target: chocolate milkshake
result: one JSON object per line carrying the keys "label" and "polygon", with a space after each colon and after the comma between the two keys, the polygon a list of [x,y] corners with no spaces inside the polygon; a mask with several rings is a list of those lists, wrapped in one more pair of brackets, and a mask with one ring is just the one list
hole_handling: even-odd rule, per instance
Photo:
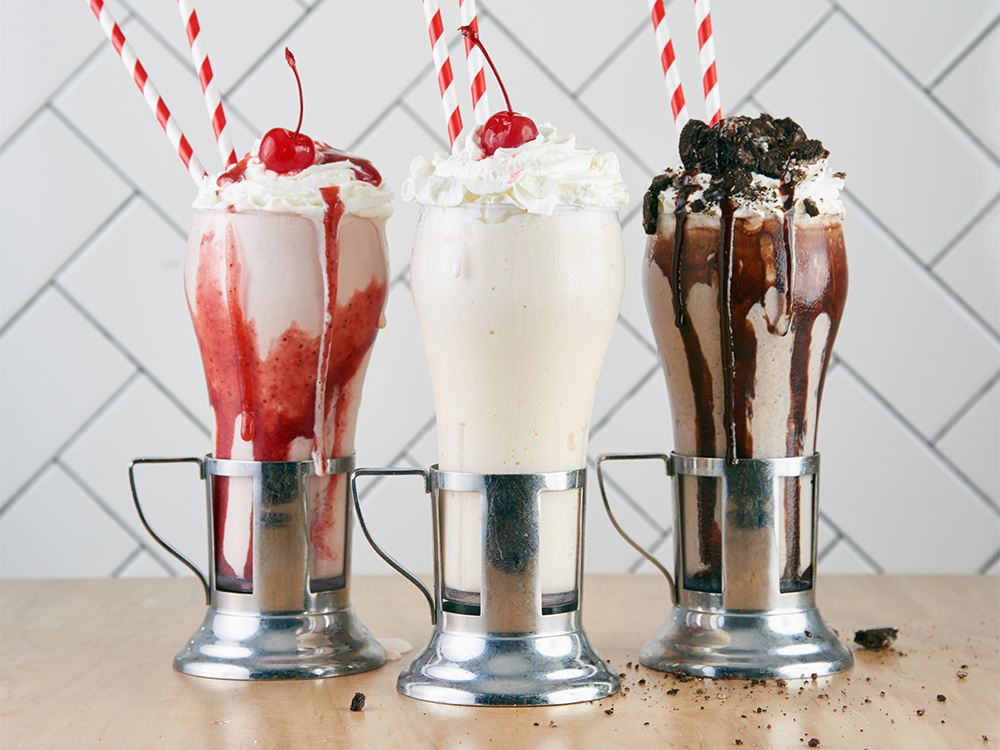
{"label": "chocolate milkshake", "polygon": [[[685,456],[725,458],[730,466],[743,459],[811,456],[815,451],[818,415],[825,376],[847,293],[847,270],[842,228],[843,207],[837,197],[844,175],[829,173],[826,149],[790,119],[730,117],[711,127],[691,120],[681,133],[680,148],[683,169],[669,170],[654,179],[644,201],[644,229],[649,236],[643,272],[646,304],[666,376],[674,423],[675,451]],[[721,538],[721,484],[708,477],[683,476],[685,494],[697,501],[686,504],[682,522],[699,536],[677,574],[684,589],[717,593],[722,591]],[[800,591],[812,587],[810,543],[800,537],[814,528],[805,477],[783,479],[784,542],[781,592]]]}

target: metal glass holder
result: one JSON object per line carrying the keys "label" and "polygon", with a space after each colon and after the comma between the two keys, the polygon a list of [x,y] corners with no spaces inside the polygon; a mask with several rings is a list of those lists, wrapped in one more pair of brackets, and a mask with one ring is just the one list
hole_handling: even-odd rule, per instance
{"label": "metal glass holder", "polygon": [[[208,610],[202,623],[174,659],[174,669],[185,674],[218,679],[247,680],[311,679],[357,673],[381,667],[387,659],[383,648],[356,617],[349,598],[352,512],[349,503],[345,509],[344,583],[339,589],[311,592],[309,526],[310,479],[316,475],[313,461],[265,462],[203,458],[142,458],[134,460],[128,470],[135,506],[144,527],[156,541],[197,575],[204,587]],[[160,537],[146,521],[136,488],[135,467],[139,464],[196,463],[205,481],[208,510],[209,565],[207,577],[198,567]],[[252,592],[245,593],[218,589],[216,579],[213,492],[215,477],[241,477],[252,482],[252,525],[253,563]],[[354,469],[354,456],[329,459],[325,475],[347,474]]]}
{"label": "metal glass holder", "polygon": [[[419,588],[430,605],[434,627],[429,643],[400,674],[396,687],[403,695],[430,702],[461,705],[500,706],[555,705],[596,700],[617,693],[621,681],[591,645],[581,624],[584,489],[585,470],[531,474],[481,474],[440,471],[436,466],[429,469],[359,469],[351,475],[352,494],[363,533],[379,556]],[[364,522],[356,484],[357,476],[418,475],[424,477],[424,492],[431,495],[434,554],[434,593],[378,546]],[[478,615],[452,608],[443,592],[444,550],[441,543],[442,491],[481,493],[482,585]],[[542,575],[539,544],[541,504],[545,492],[580,489],[575,605],[571,610],[545,613],[542,602]]]}
{"label": "metal glass holder", "polygon": [[[674,606],[667,621],[641,651],[640,662],[651,669],[717,678],[803,678],[833,674],[849,669],[854,661],[849,650],[823,620],[815,602],[817,547],[819,455],[771,459],[741,459],[733,466],[722,459],[653,454],[609,454],[598,457],[597,474],[604,505],[615,529],[637,550],[668,578]],[[662,460],[668,476],[674,477],[674,578],[658,561],[625,532],[614,517],[604,486],[604,463],[614,460]],[[717,593],[684,588],[685,561],[698,547],[697,530],[686,527],[684,505],[698,498],[685,498],[683,477],[713,477],[721,486],[721,591]],[[809,582],[801,591],[781,591],[781,543],[784,531],[782,499],[783,484],[790,478],[812,476]]]}

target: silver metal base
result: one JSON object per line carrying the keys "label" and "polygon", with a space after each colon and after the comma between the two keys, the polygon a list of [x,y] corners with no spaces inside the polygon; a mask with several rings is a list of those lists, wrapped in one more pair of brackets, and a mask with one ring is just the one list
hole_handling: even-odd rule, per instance
{"label": "silver metal base", "polygon": [[615,694],[620,688],[620,678],[593,649],[582,629],[553,635],[502,636],[449,632],[436,627],[428,645],[399,676],[396,689],[403,695],[421,700],[454,705],[509,706],[558,705],[596,700]]}
{"label": "silver metal base", "polygon": [[668,620],[642,649],[640,663],[652,669],[704,677],[745,679],[780,678],[792,679],[835,674],[849,669],[853,663],[851,652],[825,623],[816,607],[784,612],[756,612],[740,613],[698,610],[681,605],[674,607]]}
{"label": "silver metal base", "polygon": [[210,608],[202,624],[174,659],[174,668],[181,673],[200,677],[235,680],[276,680],[324,678],[368,671],[382,666],[386,660],[385,650],[356,617],[351,606],[322,614],[267,615],[225,613]]}

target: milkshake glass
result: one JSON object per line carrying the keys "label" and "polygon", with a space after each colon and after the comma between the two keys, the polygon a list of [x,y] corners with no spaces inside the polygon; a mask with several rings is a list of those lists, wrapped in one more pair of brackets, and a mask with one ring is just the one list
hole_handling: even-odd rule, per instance
{"label": "milkshake glass", "polygon": [[[765,115],[757,119],[729,118],[715,129],[722,134],[713,142],[711,129],[695,121],[680,144],[686,170],[666,173],[655,179],[645,204],[645,227],[649,236],[643,271],[643,285],[648,312],[667,381],[673,419],[675,451],[684,456],[726,458],[731,465],[741,459],[811,456],[815,452],[818,416],[825,377],[847,294],[847,266],[841,222],[844,208],[836,196],[844,181],[827,170],[825,149],[789,120],[774,120]],[[698,532],[697,556],[692,547],[683,562],[683,587],[717,594],[722,588],[720,483],[701,477],[681,476],[682,492],[697,501],[685,505],[684,527]],[[784,547],[781,551],[781,592],[801,591],[812,586],[812,519],[807,476],[785,479],[783,490]]]}
{"label": "milkshake glass", "polygon": [[[280,175],[266,168],[254,150],[227,172],[207,180],[198,198],[185,265],[185,290],[202,357],[214,419],[214,458],[261,462],[313,461],[317,472],[309,479],[310,588],[314,593],[346,586],[347,475],[326,475],[327,460],[352,455],[364,374],[377,331],[384,323],[388,270],[384,231],[392,195],[370,163],[318,143],[316,163],[301,172]],[[224,591],[250,592],[253,577],[252,494],[248,478],[219,476],[212,483],[216,587]]]}

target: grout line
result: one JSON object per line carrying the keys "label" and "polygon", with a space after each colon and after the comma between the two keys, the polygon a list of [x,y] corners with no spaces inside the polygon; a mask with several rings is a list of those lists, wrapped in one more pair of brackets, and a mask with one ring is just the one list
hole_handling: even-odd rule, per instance
{"label": "grout line", "polygon": [[646,29],[649,22],[649,18],[643,18],[641,22],[617,45],[603,62],[585,78],[583,82],[573,91],[573,96],[578,97],[604,73],[639,36]]}
{"label": "grout line", "polygon": [[[793,57],[799,53],[838,11],[837,6],[831,5],[813,26],[808,29],[797,41],[758,81],[729,111],[733,113],[737,112],[748,103],[754,100],[756,95]],[[764,111],[762,107],[758,104],[758,108]]]}
{"label": "grout line", "polygon": [[[406,458],[411,448],[425,436],[435,424],[436,417],[432,416],[409,440],[402,448],[388,463],[388,467],[396,467],[398,463]],[[386,478],[381,476],[373,478],[359,493],[359,502],[364,502],[365,499],[375,487]]]}
{"label": "grout line", "polygon": [[[672,536],[672,527],[664,531],[646,551],[651,555],[656,557],[655,552]],[[636,574],[645,562],[647,562],[646,558],[640,554],[638,558],[633,563],[627,567],[626,572],[630,574]],[[663,575],[657,571],[656,575]]]}
{"label": "grout line", "polygon": [[[861,24],[849,13],[838,5],[839,12],[845,20],[862,36],[888,61],[896,68],[899,73],[927,97],[947,119],[951,121],[993,164],[1000,166],[1000,158],[975,134],[940,101],[929,88],[925,86],[899,61]],[[839,0],[832,0],[835,4]]]}
{"label": "grout line", "polygon": [[601,419],[590,427],[590,433],[591,437],[607,424],[621,409],[625,403],[635,396],[638,392],[654,374],[660,370],[660,363],[658,362],[649,368],[637,382],[617,401],[613,404]]}
{"label": "grout line", "polygon": [[980,498],[987,507],[996,514],[1000,516],[1000,505],[981,489],[947,456],[934,445],[897,409],[878,391],[870,384],[844,359],[840,358],[840,366],[881,405],[909,432],[915,440],[925,446],[975,495]]}
{"label": "grout line", "polygon": [[142,545],[137,545],[125,558],[122,562],[117,565],[110,574],[110,578],[120,578],[123,571],[132,561],[134,561],[143,550]]}
{"label": "grout line", "polygon": [[382,112],[369,124],[365,127],[362,133],[345,149],[352,152],[357,144],[367,138],[376,127],[396,108],[403,108],[410,116],[422,121],[403,101],[420,83],[424,76],[433,70],[433,63],[429,63],[420,69],[417,75],[407,84],[403,88]]}
{"label": "grout line", "polygon": [[4,515],[9,509],[41,476],[51,466],[57,464],[59,456],[101,415],[106,411],[138,376],[138,371],[134,371],[126,378],[98,408],[78,426],[62,444],[56,449],[51,458],[43,461],[39,468],[16,490],[0,506],[0,518]]}
{"label": "grout line", "polygon": [[137,192],[133,191],[108,216],[59,266],[56,270],[47,275],[47,280],[0,328],[1,337],[43,294],[47,290],[53,286],[55,278],[64,272],[66,268],[92,244],[120,214],[124,212],[138,196]]}
{"label": "grout line", "polygon": [[836,539],[845,543],[853,549],[855,553],[871,566],[877,574],[882,574],[886,572],[884,568],[852,539],[844,530],[831,520],[830,517],[821,511],[819,515],[821,519],[827,523],[836,533]]}
{"label": "grout line", "polygon": [[817,555],[817,562],[822,562],[832,551],[842,539],[842,537],[839,533],[834,535],[834,537]]}
{"label": "grout line", "polygon": [[144,535],[139,533],[114,511],[112,507],[70,466],[63,461],[58,454],[52,459],[52,463],[60,469],[103,511],[143,549],[161,564],[173,576],[177,575],[158,558],[158,553],[147,542]]}
{"label": "grout line", "polygon": [[1000,559],[1000,548],[998,548],[983,565],[982,565],[975,571],[979,574],[986,574],[991,567]]}
{"label": "grout line", "polygon": [[987,23],[983,29],[953,60],[946,64],[944,68],[926,87],[929,91],[935,88],[1000,24],[1000,14],[991,21]]}
{"label": "grout line", "polygon": [[1000,381],[1000,370],[987,380],[987,381],[945,424],[935,435],[931,437],[930,443],[936,447],[937,443],[946,436],[949,431]]}
{"label": "grout line", "polygon": [[177,224],[171,216],[164,211],[157,202],[150,200],[148,196],[134,180],[120,168],[118,164],[113,160],[78,127],[73,120],[60,110],[51,100],[47,105],[50,110],[67,127],[87,146],[129,187],[140,195],[151,209],[155,213],[176,232],[178,236],[186,240],[188,232]]}
{"label": "grout line", "polygon": [[430,127],[430,125],[404,101],[400,99],[397,101],[400,108],[423,130],[443,149],[448,150],[447,141],[441,135],[438,129]]}
{"label": "grout line", "polygon": [[651,354],[658,359],[659,354],[655,346],[646,339],[623,315],[619,314],[618,323],[644,348]]}
{"label": "grout line", "polygon": [[1000,343],[1000,335],[984,317],[961,296],[956,292],[924,261],[897,236],[867,205],[851,192],[845,188],[841,192],[850,198],[853,204],[889,238],[897,247],[926,273],[939,288],[978,323],[989,337]]}
{"label": "grout line", "polygon": [[1000,192],[987,202],[983,207],[973,218],[967,225],[960,229],[957,235],[945,245],[943,249],[928,262],[927,269],[934,270],[939,263],[995,208],[1000,202]]}

